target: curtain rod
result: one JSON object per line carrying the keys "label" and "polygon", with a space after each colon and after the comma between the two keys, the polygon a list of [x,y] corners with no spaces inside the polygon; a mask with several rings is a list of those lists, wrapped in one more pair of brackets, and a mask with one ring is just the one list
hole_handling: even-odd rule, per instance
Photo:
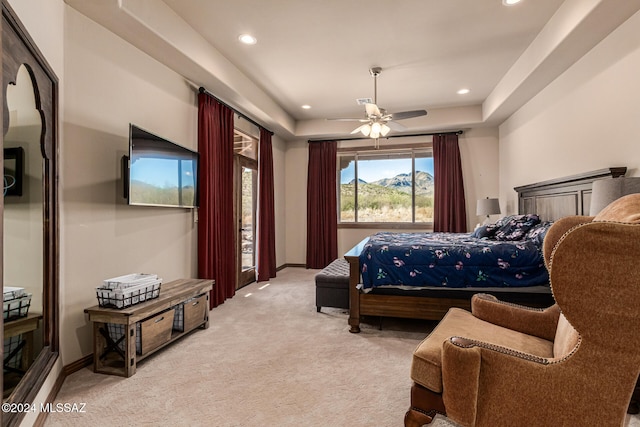
{"label": "curtain rod", "polygon": [[[438,135],[456,134],[457,135],[463,134],[462,130],[455,131],[450,131],[434,132],[411,134],[392,135],[388,136],[379,138],[380,139],[385,139],[405,137],[429,136]],[[339,141],[362,140],[372,139],[371,138],[363,137],[349,137],[345,138],[341,138],[333,139],[335,138],[313,139],[308,140],[309,143],[316,142]]]}
{"label": "curtain rod", "polygon": [[254,125],[258,127],[263,129],[268,132],[272,135],[274,135],[274,132],[261,125],[235,108],[221,100],[203,87],[198,88],[199,93],[204,93],[211,97],[215,99],[218,103],[223,105],[230,109],[240,117],[244,119]]}

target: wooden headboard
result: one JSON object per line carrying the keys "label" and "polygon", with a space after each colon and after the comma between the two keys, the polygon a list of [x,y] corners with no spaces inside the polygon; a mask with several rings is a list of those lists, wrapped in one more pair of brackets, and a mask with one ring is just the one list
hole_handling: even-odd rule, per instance
{"label": "wooden headboard", "polygon": [[513,188],[518,194],[518,210],[520,214],[533,213],[538,214],[542,220],[553,221],[568,215],[589,215],[592,187],[592,183],[596,180],[624,176],[627,171],[627,167],[613,167],[589,172]]}

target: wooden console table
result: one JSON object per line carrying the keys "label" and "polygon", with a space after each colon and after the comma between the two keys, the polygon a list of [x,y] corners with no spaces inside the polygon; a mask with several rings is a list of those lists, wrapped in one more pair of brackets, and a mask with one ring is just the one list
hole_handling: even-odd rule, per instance
{"label": "wooden console table", "polygon": [[[34,331],[37,330],[43,317],[41,314],[35,313],[29,313],[27,316],[4,322],[4,337],[5,339],[16,336],[22,335],[22,340],[19,346],[22,350],[20,365],[20,369],[24,374],[33,361],[34,349]],[[5,369],[13,370],[13,369],[5,366]],[[4,358],[8,357],[5,353]]]}
{"label": "wooden console table", "polygon": [[[208,328],[209,300],[209,292],[214,285],[214,280],[194,279],[180,279],[161,285],[159,297],[145,302],[121,309],[101,307],[97,305],[84,310],[88,315],[89,321],[93,322],[93,348],[94,372],[130,377],[135,374],[137,362],[143,359],[193,330],[199,328]],[[172,325],[176,307],[181,307],[184,320],[181,330],[175,330]],[[111,337],[108,331],[107,324],[123,325],[124,333],[123,337]],[[118,346],[121,341],[124,345],[124,351]]]}

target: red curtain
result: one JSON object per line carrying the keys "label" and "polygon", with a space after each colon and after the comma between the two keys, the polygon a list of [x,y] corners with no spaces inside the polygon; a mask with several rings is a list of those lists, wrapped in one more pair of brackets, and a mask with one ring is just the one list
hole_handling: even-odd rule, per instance
{"label": "red curtain", "polygon": [[459,147],[457,134],[442,134],[433,136],[434,178],[434,232],[466,232],[467,228],[465,198],[463,178]]}
{"label": "red curtain", "polygon": [[272,141],[270,132],[261,128],[260,130],[258,175],[258,235],[257,242],[258,248],[257,253],[258,257],[257,262],[257,281],[265,281],[276,276],[275,226],[274,203],[274,185],[273,164]]}
{"label": "red curtain", "polygon": [[214,308],[235,294],[236,276],[235,249],[235,227],[233,213],[233,111],[205,93],[198,93],[198,148],[200,157],[198,178],[199,196],[198,227],[198,274],[200,278],[214,279],[215,283],[210,298],[210,308]]}
{"label": "red curtain", "polygon": [[337,196],[336,192],[337,180],[336,158],[337,150],[337,141],[332,141],[309,143],[308,179],[307,184],[307,252],[306,267],[315,269],[324,267],[337,258]]}

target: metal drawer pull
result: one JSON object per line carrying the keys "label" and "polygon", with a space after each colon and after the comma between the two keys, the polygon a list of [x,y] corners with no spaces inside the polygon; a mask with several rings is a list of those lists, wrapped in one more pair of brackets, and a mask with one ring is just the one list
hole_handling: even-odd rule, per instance
{"label": "metal drawer pull", "polygon": [[194,306],[198,305],[200,301],[198,300],[196,301],[193,303],[192,302],[192,306]]}
{"label": "metal drawer pull", "polygon": [[163,315],[160,319],[156,319],[154,323],[157,323],[162,321],[163,319],[164,321],[164,317]]}

